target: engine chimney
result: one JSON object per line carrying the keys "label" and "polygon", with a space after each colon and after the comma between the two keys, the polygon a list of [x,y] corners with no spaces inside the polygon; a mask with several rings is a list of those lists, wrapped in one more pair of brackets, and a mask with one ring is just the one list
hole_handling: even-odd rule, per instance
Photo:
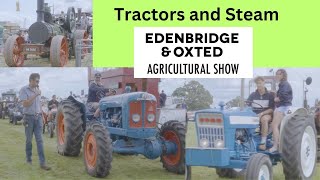
{"label": "engine chimney", "polygon": [[44,0],[37,0],[37,22],[43,22],[44,20],[44,9],[45,11],[44,6]]}
{"label": "engine chimney", "polygon": [[78,15],[78,22],[81,18],[82,10],[82,8],[78,8],[77,11],[78,9],[77,17]]}

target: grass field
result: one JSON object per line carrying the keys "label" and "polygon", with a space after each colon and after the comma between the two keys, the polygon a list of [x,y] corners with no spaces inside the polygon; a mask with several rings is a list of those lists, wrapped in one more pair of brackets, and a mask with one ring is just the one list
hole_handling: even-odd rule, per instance
{"label": "grass field", "polygon": [[[218,175],[216,175],[215,169],[211,168],[203,167],[192,167],[192,179],[196,180],[201,179],[213,179],[211,180],[219,179]],[[188,147],[197,146],[196,134],[195,130],[195,126],[194,122],[190,122],[189,120],[188,124],[188,128],[186,138],[187,138],[187,142],[186,146]],[[283,176],[282,166],[280,162],[278,165],[273,167],[273,176],[274,180],[281,180],[285,179],[284,174]],[[316,174],[313,179],[315,180],[319,180],[320,178],[320,165],[318,162],[316,170]]]}
{"label": "grass field", "polygon": [[[58,155],[56,148],[56,138],[50,139],[46,133],[44,136],[44,140],[45,154],[48,164],[53,169],[50,171],[45,171],[40,169],[38,159],[35,141],[33,137],[33,165],[29,165],[25,163],[25,143],[24,128],[22,124],[15,126],[7,122],[9,121],[0,119],[0,179],[21,179],[25,180],[44,179],[96,179],[87,175],[84,166],[82,152],[79,157],[70,158]],[[184,179],[184,175],[178,175],[170,173],[163,169],[159,159],[153,160],[146,159],[142,156],[123,156],[115,154],[114,153],[111,174],[104,179],[130,180],[131,179],[175,179],[180,180]]]}

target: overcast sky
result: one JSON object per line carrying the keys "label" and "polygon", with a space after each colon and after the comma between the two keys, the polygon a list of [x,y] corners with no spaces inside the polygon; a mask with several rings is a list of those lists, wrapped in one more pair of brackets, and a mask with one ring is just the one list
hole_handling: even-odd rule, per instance
{"label": "overcast sky", "polygon": [[[294,106],[302,106],[303,102],[303,80],[310,76],[313,78],[313,82],[308,88],[309,91],[307,95],[309,103],[309,105],[313,105],[316,98],[320,98],[320,69],[312,68],[286,68],[288,75],[289,81],[293,89],[293,94],[294,98],[293,102]],[[214,107],[221,101],[227,102],[237,96],[240,96],[240,91],[241,79],[193,79],[198,81],[206,87],[214,97]],[[185,79],[177,79],[173,80],[167,79],[163,79],[159,87],[159,91],[164,89],[168,95],[171,95],[174,90],[179,86],[183,86]],[[254,76],[261,75],[272,75],[273,73],[268,71],[272,68],[267,69],[263,68],[264,69],[254,69]],[[248,79],[246,79],[246,84],[245,97],[248,97],[249,91],[248,86]],[[274,67],[274,71],[278,70]],[[190,79],[185,80],[190,82]]]}
{"label": "overcast sky", "polygon": [[[18,92],[21,87],[27,85],[29,75],[33,72],[38,72],[41,76],[40,85],[43,95],[50,98],[54,93],[63,98],[68,96],[70,91],[72,91],[76,94],[80,94],[82,88],[87,94],[88,90],[88,81],[87,68],[0,68],[0,93],[4,92],[10,89],[14,89]],[[293,102],[295,106],[302,106],[303,102],[303,93],[302,84],[303,80],[310,76],[313,78],[313,82],[308,88],[309,91],[307,95],[310,106],[313,105],[316,98],[320,98],[320,75],[320,69],[306,68],[286,68],[293,91],[294,98]],[[225,101],[226,102],[237,96],[240,96],[240,79],[195,79],[205,86],[214,97],[214,107],[221,101]],[[177,88],[183,86],[185,81],[189,81],[192,79],[162,79],[159,85],[159,91],[164,90],[169,96]],[[254,69],[254,76],[261,75],[273,75],[268,71],[271,69]],[[245,97],[247,97],[249,93],[248,86],[249,79],[246,79],[246,84]],[[274,69],[276,72],[277,68]]]}
{"label": "overcast sky", "polygon": [[[28,28],[32,23],[36,21],[36,17],[37,17],[36,13],[37,5],[37,0],[19,0],[20,2],[20,12],[16,12],[16,0],[1,0],[0,7],[0,21],[8,21],[15,22],[21,25],[22,27],[24,24],[24,19],[26,19],[26,26],[28,26],[24,28]],[[90,12],[92,11],[92,0],[45,0],[46,3],[49,3],[49,7],[54,5],[54,9],[55,13],[58,12],[64,11],[66,14],[68,7],[73,6],[77,9],[82,7],[83,11]]]}
{"label": "overcast sky", "polygon": [[88,79],[87,68],[0,68],[0,93],[5,92],[10,89],[14,89],[18,92],[23,86],[28,85],[29,77],[30,73],[40,73],[41,78],[40,79],[40,85],[39,85],[43,95],[48,98],[55,94],[60,97],[64,98],[68,97],[71,90],[75,94],[80,95],[82,88],[87,94],[88,84]]}

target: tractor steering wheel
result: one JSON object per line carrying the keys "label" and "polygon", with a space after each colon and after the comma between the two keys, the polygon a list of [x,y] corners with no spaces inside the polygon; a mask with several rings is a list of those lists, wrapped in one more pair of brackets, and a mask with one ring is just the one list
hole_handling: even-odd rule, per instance
{"label": "tractor steering wheel", "polygon": [[100,99],[104,98],[106,95],[105,91],[101,90],[99,91],[97,91],[96,96]]}
{"label": "tractor steering wheel", "polygon": [[263,109],[264,107],[260,104],[253,101],[246,101],[244,102],[248,105],[254,103],[252,104],[257,104],[259,106]]}

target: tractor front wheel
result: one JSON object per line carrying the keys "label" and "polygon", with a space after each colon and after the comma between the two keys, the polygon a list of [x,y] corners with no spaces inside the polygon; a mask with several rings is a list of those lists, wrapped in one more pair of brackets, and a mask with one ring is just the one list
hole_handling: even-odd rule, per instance
{"label": "tractor front wheel", "polygon": [[95,123],[90,124],[86,131],[84,138],[84,151],[83,149],[84,157],[84,161],[86,169],[89,175],[96,177],[104,177],[108,175],[111,169],[112,155],[112,141],[109,134],[108,130],[103,126],[100,124],[95,122]]}
{"label": "tractor front wheel", "polygon": [[61,35],[56,35],[58,36],[54,36],[51,41],[50,52],[50,61],[52,66],[55,67],[62,67],[66,65],[68,61],[69,55],[69,46],[67,38]]}
{"label": "tractor front wheel", "polygon": [[223,169],[217,168],[216,170],[216,174],[217,173],[219,177],[224,178],[235,178],[240,177],[244,175],[245,170],[241,169],[231,169],[221,168]]}
{"label": "tractor front wheel", "polygon": [[271,180],[273,179],[273,175],[272,164],[270,159],[269,156],[261,153],[258,153],[251,156],[247,164],[246,170],[245,177],[246,180]]}
{"label": "tractor front wheel", "polygon": [[165,155],[161,155],[161,159],[160,160],[162,163],[164,168],[171,172],[179,174],[184,174],[185,172],[185,138],[186,130],[184,126],[178,121],[172,120],[174,121],[169,121],[167,122],[161,127],[160,134],[166,141],[170,141],[176,144],[177,146],[177,150],[175,154]]}
{"label": "tractor front wheel", "polygon": [[19,67],[23,66],[25,57],[23,53],[23,48],[22,44],[24,44],[25,43],[24,38],[20,37],[22,36],[13,35],[8,38],[4,46],[4,57],[6,64],[10,67]]}
{"label": "tractor front wheel", "polygon": [[59,105],[56,118],[57,126],[56,131],[57,137],[57,141],[58,153],[62,155],[69,156],[78,156],[80,153],[82,140],[83,130],[82,126],[83,122],[81,118],[82,114],[80,111],[80,107],[79,107],[74,103],[70,100],[66,99],[68,100],[63,100]]}
{"label": "tractor front wheel", "polygon": [[192,176],[191,170],[191,166],[185,166],[185,180],[191,180],[191,174]]}
{"label": "tractor front wheel", "polygon": [[281,142],[282,148],[282,157],[283,171],[285,175],[286,179],[312,179],[316,166],[317,157],[316,152],[317,154],[317,136],[313,117],[309,116],[302,116],[297,114],[288,120],[283,129],[282,138],[283,142]]}

